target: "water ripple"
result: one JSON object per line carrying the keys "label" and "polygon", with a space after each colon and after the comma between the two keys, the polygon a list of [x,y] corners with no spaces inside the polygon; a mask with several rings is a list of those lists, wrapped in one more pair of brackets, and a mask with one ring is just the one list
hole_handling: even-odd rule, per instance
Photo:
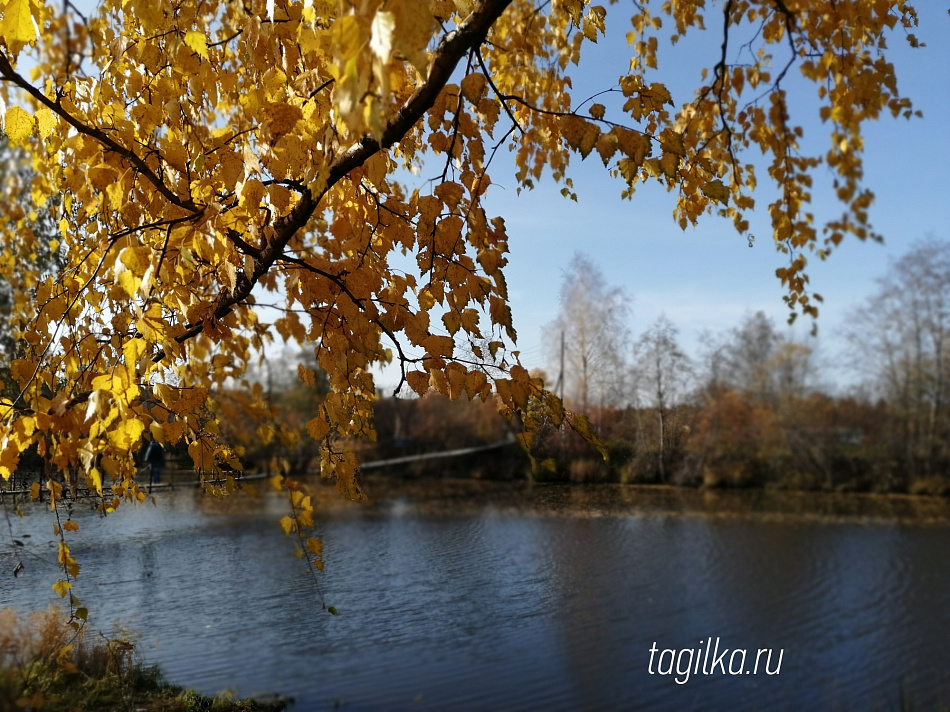
{"label": "water ripple", "polygon": [[[503,499],[465,506],[424,509],[411,497],[383,502],[377,510],[331,512],[320,524],[328,568],[319,578],[319,590],[274,521],[278,506],[225,512],[184,492],[103,524],[91,511],[73,513],[81,528],[72,545],[84,567],[75,591],[102,621],[118,620],[144,633],[140,649],[178,682],[212,694],[229,687],[244,695],[273,690],[300,699],[298,709],[399,710],[711,710],[884,709],[894,707],[903,688],[922,709],[950,701],[946,670],[950,670],[950,568],[945,565],[950,529],[816,519],[687,516],[641,511],[635,497],[622,506],[602,498],[589,503],[577,491],[547,488],[542,494],[553,510],[512,511]],[[707,640],[731,648],[784,650],[781,675],[694,674],[684,685],[648,669],[651,648],[702,649]],[[49,518],[37,508],[18,524],[30,565],[22,578],[0,577],[0,606],[35,607],[55,598],[49,588],[56,571],[41,560],[50,556]],[[342,615],[328,616],[320,603],[337,606]],[[579,510],[563,509],[568,501],[583,503]],[[0,567],[11,557],[0,551]]]}

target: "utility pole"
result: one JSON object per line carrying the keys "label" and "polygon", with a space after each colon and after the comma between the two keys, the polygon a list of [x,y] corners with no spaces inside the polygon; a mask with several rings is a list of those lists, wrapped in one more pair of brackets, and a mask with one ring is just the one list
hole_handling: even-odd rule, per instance
{"label": "utility pole", "polygon": [[564,368],[565,346],[565,336],[563,328],[561,331],[560,356],[560,366],[559,375],[554,390],[555,394],[563,401],[564,395]]}

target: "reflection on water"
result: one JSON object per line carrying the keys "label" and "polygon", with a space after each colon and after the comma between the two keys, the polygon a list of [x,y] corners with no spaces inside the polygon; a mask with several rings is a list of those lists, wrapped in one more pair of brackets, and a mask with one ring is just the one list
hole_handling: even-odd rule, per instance
{"label": "reflection on water", "polygon": [[[276,523],[284,507],[280,501],[218,503],[190,491],[162,495],[151,505],[119,512],[103,524],[93,511],[77,509],[73,551],[84,567],[75,591],[103,625],[115,620],[144,634],[140,649],[175,681],[211,694],[229,688],[246,695],[272,690],[298,698],[297,709],[404,710],[560,709],[564,710],[895,709],[902,690],[923,710],[950,703],[950,568],[945,563],[950,544],[947,502],[865,498],[787,498],[652,490],[434,483],[391,488],[376,484],[377,505],[356,509],[330,499],[322,528],[328,569],[319,582],[326,601],[341,610],[338,618],[321,611],[319,593]],[[692,675],[684,685],[648,671],[650,648],[697,648],[711,636],[723,647],[768,648],[785,649],[780,675]],[[0,555],[0,606],[34,609],[53,599],[55,548],[49,517],[38,508],[12,525],[26,545],[26,575],[14,580],[8,552]]]}

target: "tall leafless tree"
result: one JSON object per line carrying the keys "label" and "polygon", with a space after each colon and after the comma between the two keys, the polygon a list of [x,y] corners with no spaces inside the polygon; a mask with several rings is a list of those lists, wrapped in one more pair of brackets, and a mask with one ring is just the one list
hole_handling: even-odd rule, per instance
{"label": "tall leafless tree", "polygon": [[599,399],[602,405],[616,405],[622,401],[626,365],[624,356],[629,340],[628,320],[630,312],[630,300],[622,288],[608,286],[600,269],[585,255],[576,252],[570,265],[563,275],[560,293],[560,310],[557,318],[545,327],[553,367],[551,373],[561,372],[560,353],[563,333],[563,377],[566,400],[583,413],[589,413],[594,398]]}
{"label": "tall leafless tree", "polygon": [[734,390],[757,402],[774,404],[786,396],[803,396],[813,382],[815,375],[814,353],[811,346],[779,332],[771,318],[760,311],[746,316],[738,326],[719,336],[706,335],[704,342],[705,381],[707,390],[714,392],[724,389]]}
{"label": "tall leafless tree", "polygon": [[634,348],[636,381],[644,402],[648,404],[656,411],[658,422],[658,469],[661,480],[666,478],[667,421],[670,410],[683,399],[691,374],[690,360],[677,343],[677,329],[665,316],[661,316],[641,336]]}
{"label": "tall leafless tree", "polygon": [[950,391],[948,387],[948,349],[950,345],[950,243],[932,238],[916,244],[911,251],[893,263],[888,274],[879,280],[877,290],[868,301],[849,316],[846,333],[851,346],[852,362],[869,376],[874,394],[887,401],[899,419],[901,435],[908,466],[913,468],[918,460],[929,463],[945,436],[950,432],[947,408]]}

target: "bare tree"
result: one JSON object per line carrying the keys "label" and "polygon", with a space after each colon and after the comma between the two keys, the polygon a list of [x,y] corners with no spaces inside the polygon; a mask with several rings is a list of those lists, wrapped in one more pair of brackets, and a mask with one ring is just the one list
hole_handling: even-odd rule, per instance
{"label": "bare tree", "polygon": [[760,311],[745,317],[740,325],[721,337],[705,336],[706,387],[713,392],[723,389],[732,389],[755,401],[772,403],[789,396],[803,396],[813,381],[815,370],[812,348],[806,344],[780,334],[771,319]]}
{"label": "bare tree", "polygon": [[878,281],[878,288],[866,304],[858,308],[849,316],[846,334],[852,348],[852,362],[869,375],[873,391],[879,397],[886,399],[899,420],[908,466],[913,467],[915,459],[929,460],[947,431],[948,369],[947,349],[950,344],[950,243],[932,238],[915,244],[912,250],[892,264],[889,273]]}
{"label": "bare tree", "polygon": [[658,421],[658,467],[661,480],[666,478],[665,464],[668,438],[667,421],[671,408],[681,401],[691,376],[691,365],[689,359],[677,343],[677,329],[665,316],[661,316],[639,339],[634,349],[636,382],[645,402],[655,409]]}
{"label": "bare tree", "polygon": [[768,363],[769,379],[771,392],[781,400],[791,397],[798,398],[804,397],[814,382],[816,369],[813,349],[807,344],[788,338],[780,338]]}
{"label": "bare tree", "polygon": [[739,326],[731,330],[723,352],[723,379],[734,389],[753,396],[761,400],[767,400],[771,394],[769,363],[780,340],[773,321],[760,311],[746,316]]}
{"label": "bare tree", "polygon": [[598,398],[602,406],[616,404],[622,401],[626,367],[624,355],[629,339],[628,319],[630,311],[630,300],[622,288],[607,286],[601,271],[584,255],[576,252],[569,267],[563,276],[560,294],[560,309],[557,319],[545,327],[554,366],[551,372],[560,373],[563,386],[563,396],[583,413],[589,413],[592,399]]}

